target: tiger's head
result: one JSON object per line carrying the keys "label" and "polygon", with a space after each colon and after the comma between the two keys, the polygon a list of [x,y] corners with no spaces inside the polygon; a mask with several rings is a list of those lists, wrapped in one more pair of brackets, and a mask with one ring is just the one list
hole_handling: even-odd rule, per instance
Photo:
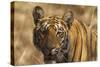
{"label": "tiger's head", "polygon": [[68,30],[69,30],[72,24],[74,17],[73,18],[73,13],[71,11],[65,12],[63,16],[62,17],[56,16],[44,17],[45,15],[45,13],[42,7],[38,6],[37,5],[34,9],[32,14],[34,19],[34,23],[36,27],[35,26],[34,36],[34,40],[35,44],[43,53],[45,57],[44,58],[45,60],[49,60],[56,59],[56,62],[62,62],[64,61],[63,57],[64,59],[64,54],[68,54],[67,53],[69,46]]}

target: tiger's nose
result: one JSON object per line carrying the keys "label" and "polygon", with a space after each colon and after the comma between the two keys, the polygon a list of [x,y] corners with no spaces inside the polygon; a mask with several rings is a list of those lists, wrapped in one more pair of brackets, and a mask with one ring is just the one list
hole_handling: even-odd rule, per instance
{"label": "tiger's nose", "polygon": [[51,50],[51,54],[53,55],[56,55],[57,54],[59,50],[56,48],[55,48]]}

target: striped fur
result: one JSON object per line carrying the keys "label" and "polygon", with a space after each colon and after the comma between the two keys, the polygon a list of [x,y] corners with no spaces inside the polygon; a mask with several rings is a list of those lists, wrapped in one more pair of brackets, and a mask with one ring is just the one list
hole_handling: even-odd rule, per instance
{"label": "striped fur", "polygon": [[[54,63],[70,62],[87,61],[96,60],[97,53],[96,48],[97,50],[97,40],[96,42],[97,36],[96,31],[93,30],[91,26],[91,28],[87,26],[85,26],[87,25],[74,18],[72,12],[66,13],[63,15],[63,17],[54,16],[45,18],[44,19],[43,14],[41,19],[41,16],[39,17],[42,13],[43,11],[41,7],[38,7],[34,13],[33,12],[33,17],[39,18],[34,21],[38,23],[36,23],[36,27],[34,31],[34,39],[33,41],[36,47],[40,49],[39,50],[43,52],[44,56],[44,62],[47,63],[52,63],[54,61],[56,62]],[[37,13],[37,9],[38,10],[42,12],[40,12],[41,14]],[[38,16],[36,16],[36,14],[38,14]]]}

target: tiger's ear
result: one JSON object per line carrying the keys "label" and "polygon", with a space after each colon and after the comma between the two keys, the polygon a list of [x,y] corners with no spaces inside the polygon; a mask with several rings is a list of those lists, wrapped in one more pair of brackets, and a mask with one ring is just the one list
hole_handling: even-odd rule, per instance
{"label": "tiger's ear", "polygon": [[44,10],[41,8],[43,7],[37,6],[35,7],[34,8],[32,13],[34,20],[36,26],[38,22],[39,24],[39,19],[43,18],[44,16]]}
{"label": "tiger's ear", "polygon": [[68,26],[69,30],[74,20],[73,12],[71,11],[67,11],[63,16],[63,20],[66,22],[64,23]]}

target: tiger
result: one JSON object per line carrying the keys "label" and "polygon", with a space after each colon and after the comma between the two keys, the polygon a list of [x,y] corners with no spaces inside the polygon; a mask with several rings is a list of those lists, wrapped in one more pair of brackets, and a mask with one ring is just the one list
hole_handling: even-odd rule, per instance
{"label": "tiger", "polygon": [[32,14],[34,20],[35,28],[33,30],[33,42],[37,49],[41,51],[43,53],[44,57],[44,63],[59,63],[72,62],[87,61],[96,60],[97,52],[96,54],[97,45],[96,45],[97,43],[96,38],[97,40],[97,35],[96,31],[93,30],[88,28],[88,26],[75,18],[74,15],[74,13],[70,10],[66,11],[63,15],[64,16],[60,16],[54,15],[55,16],[44,17],[45,13],[42,7],[38,6],[34,7]]}

